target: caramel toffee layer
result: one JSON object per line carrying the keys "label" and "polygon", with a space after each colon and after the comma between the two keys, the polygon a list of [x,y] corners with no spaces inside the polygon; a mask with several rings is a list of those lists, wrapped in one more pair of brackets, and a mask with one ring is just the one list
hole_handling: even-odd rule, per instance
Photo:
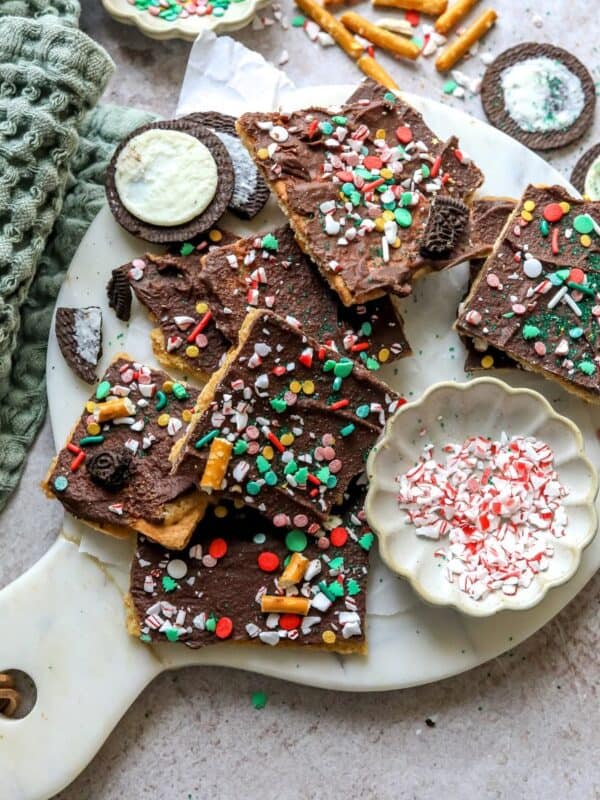
{"label": "caramel toffee layer", "polygon": [[318,344],[272,313],[256,311],[248,316],[242,332],[240,348],[215,379],[216,385],[206,385],[199,402],[200,414],[195,415],[182,449],[176,456],[174,470],[194,468],[200,477],[205,470],[214,440],[229,442],[233,448],[218,489],[255,507],[280,527],[294,526],[316,534],[334,505],[339,504],[352,478],[362,472],[368,452],[378,437],[387,417],[398,405],[398,397],[362,366]]}
{"label": "caramel toffee layer", "polygon": [[101,525],[127,526],[133,521],[142,519],[154,523],[163,523],[165,506],[193,488],[193,479],[183,471],[172,476],[168,458],[172,446],[183,434],[198,394],[197,390],[183,384],[171,382],[167,373],[118,357],[109,367],[70,436],[67,444],[59,453],[53,470],[48,480],[48,488],[74,516]]}
{"label": "caramel toffee layer", "polygon": [[[456,137],[443,142],[430,130],[419,113],[394,94],[372,81],[365,81],[343,106],[327,109],[314,108],[292,113],[244,114],[237,123],[239,132],[276,192],[303,249],[312,257],[325,277],[348,305],[387,292],[408,295],[413,274],[434,261],[423,257],[432,200],[450,201],[460,206],[469,200],[483,179],[482,173],[460,150]],[[448,226],[446,221],[436,232],[437,250],[434,260],[450,256],[458,235],[457,226]],[[449,235],[445,251],[439,249],[440,235]],[[463,208],[461,225],[467,224]]]}
{"label": "caramel toffee layer", "polygon": [[459,332],[475,339],[478,350],[491,345],[526,367],[558,381],[566,388],[597,402],[599,398],[598,368],[600,363],[598,335],[600,328],[600,204],[573,199],[561,186],[543,187],[529,186],[509,220],[502,236],[481,272],[461,310],[456,328]]}
{"label": "caramel toffee layer", "polygon": [[[210,507],[185,551],[170,551],[140,536],[131,569],[130,592],[140,637],[144,642],[179,641],[193,647],[207,646],[225,640],[273,645],[289,642],[299,645],[324,646],[345,651],[364,649],[368,561],[373,535],[366,524],[362,504],[365,492],[361,490],[354,501],[348,502],[339,517],[331,518],[322,538],[316,541],[296,529],[285,537],[253,509],[237,509],[230,503]],[[269,613],[260,611],[262,595],[279,598],[282,611]],[[286,610],[287,604],[294,608],[296,597],[304,601],[305,615]]]}
{"label": "caramel toffee layer", "polygon": [[240,240],[231,246],[212,251],[204,259],[202,277],[209,291],[209,301],[216,324],[230,341],[237,342],[240,328],[248,311],[257,308],[269,309],[301,329],[303,333],[349,357],[359,359],[369,370],[378,370],[379,366],[410,354],[410,349],[403,333],[402,322],[388,296],[358,306],[346,307],[324,281],[297,244],[290,228],[286,226],[267,235]]}

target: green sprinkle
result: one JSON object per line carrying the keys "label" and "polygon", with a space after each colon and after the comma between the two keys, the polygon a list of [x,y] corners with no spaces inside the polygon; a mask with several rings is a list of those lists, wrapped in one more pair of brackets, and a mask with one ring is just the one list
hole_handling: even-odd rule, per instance
{"label": "green sprinkle", "polygon": [[172,391],[174,396],[178,400],[184,400],[189,397],[188,393],[184,385],[180,383],[174,383]]}
{"label": "green sprinkle", "polygon": [[347,358],[343,357],[336,363],[333,370],[336,377],[345,378],[351,374],[353,370],[354,362]]}
{"label": "green sprinkle", "polygon": [[318,127],[322,133],[328,136],[332,134],[334,129],[330,122],[325,121],[321,121],[323,122],[320,122]]}
{"label": "green sprinkle", "polygon": [[217,437],[219,432],[218,429],[214,429],[196,441],[195,446],[196,449],[199,449],[210,443],[213,439]]}
{"label": "green sprinkle", "polygon": [[527,340],[535,338],[540,335],[541,331],[537,326],[529,324],[524,324],[522,331],[523,338]]}
{"label": "green sprinkle", "polygon": [[214,615],[212,613],[211,615],[206,621],[205,626],[206,630],[210,632],[214,632],[216,628],[217,621]]}
{"label": "green sprinkle", "polygon": [[284,475],[291,475],[295,474],[298,469],[296,462],[293,459],[285,465],[284,471]]}
{"label": "green sprinkle", "polygon": [[594,229],[594,223],[592,219],[589,214],[582,214],[575,217],[573,221],[573,227],[577,233],[582,234],[590,234]]}
{"label": "green sprinkle", "polygon": [[171,592],[175,591],[178,587],[177,583],[174,579],[167,575],[162,578],[162,586],[165,592]]}
{"label": "green sprinkle", "polygon": [[296,481],[299,485],[305,485],[307,481],[308,477],[308,472],[309,472],[307,467],[302,467],[295,473],[294,477]]}
{"label": "green sprinkle", "polygon": [[152,641],[150,636],[149,635],[144,633],[139,636],[139,640],[144,643],[149,643]]}
{"label": "green sprinkle", "polygon": [[167,405],[168,401],[167,396],[164,392],[159,390],[156,394],[156,400],[155,407],[157,411],[163,410]]}
{"label": "green sprinkle", "polygon": [[378,361],[374,358],[372,357],[368,357],[366,361],[366,368],[372,371],[375,371],[380,369],[380,365]]}
{"label": "green sprinkle", "polygon": [[235,443],[233,447],[233,451],[234,455],[238,456],[242,455],[246,453],[248,449],[248,444],[245,440],[238,439]]}
{"label": "green sprinkle", "polygon": [[266,534],[260,532],[255,534],[253,538],[253,542],[257,544],[263,544],[266,540]]}
{"label": "green sprinkle", "polygon": [[165,632],[166,637],[168,641],[172,642],[176,642],[178,640],[179,636],[179,631],[175,628],[168,628]]}
{"label": "green sprinkle", "polygon": [[54,481],[54,487],[56,491],[61,492],[65,491],[69,484],[68,479],[64,476],[57,476]]}
{"label": "green sprinkle", "polygon": [[539,226],[540,232],[542,236],[546,237],[549,235],[550,231],[550,226],[547,220],[543,219],[540,222]]}
{"label": "green sprinkle", "polygon": [[341,191],[347,196],[350,196],[355,190],[354,184],[349,182],[344,182],[341,187]]}
{"label": "green sprinkle", "polygon": [[374,535],[370,532],[364,534],[358,539],[358,543],[360,547],[366,551],[370,550],[373,544],[374,540]]}
{"label": "green sprinkle", "polygon": [[82,446],[97,444],[104,442],[105,438],[103,435],[97,435],[93,436],[89,436],[83,437],[79,440],[79,445]]}
{"label": "green sprinkle", "polygon": [[336,363],[333,359],[329,359],[324,362],[323,366],[323,370],[324,372],[328,372],[332,371],[335,367]]}
{"label": "green sprinkle", "polygon": [[329,584],[328,588],[330,592],[333,596],[336,599],[340,598],[344,596],[344,589],[342,584],[338,581],[334,581]]}
{"label": "green sprinkle", "polygon": [[596,370],[595,364],[590,361],[585,360],[580,362],[577,366],[580,371],[589,376],[593,375]]}
{"label": "green sprinkle", "polygon": [[302,531],[298,529],[293,529],[286,534],[285,543],[287,548],[293,552],[302,552],[307,546],[308,542],[306,534]]}
{"label": "green sprinkle", "polygon": [[567,286],[571,289],[577,290],[586,295],[593,297],[595,296],[595,291],[588,286],[571,281],[567,281]]}
{"label": "green sprinkle", "polygon": [[450,95],[458,88],[458,84],[453,80],[447,80],[443,85],[443,93]]}
{"label": "green sprinkle", "polygon": [[263,237],[262,242],[262,248],[271,251],[277,251],[279,246],[278,239],[272,234],[270,233]]}
{"label": "green sprinkle", "polygon": [[246,486],[246,490],[249,495],[254,496],[258,495],[261,490],[261,486],[255,481],[249,481]]}
{"label": "green sprinkle", "polygon": [[344,126],[347,124],[347,117],[346,117],[342,115],[336,115],[332,117],[332,121],[337,125]]}
{"label": "green sprinkle", "polygon": [[334,475],[330,475],[327,480],[326,483],[327,488],[331,490],[334,489],[337,485],[338,481],[336,476]]}
{"label": "green sprinkle", "polygon": [[322,483],[326,483],[330,476],[330,472],[329,467],[325,466],[317,471],[316,476]]}
{"label": "green sprinkle", "polygon": [[95,396],[97,400],[103,400],[109,395],[111,387],[110,382],[104,379],[98,386],[96,390]]}
{"label": "green sprinkle", "polygon": [[574,327],[569,330],[569,336],[573,339],[577,339],[583,336],[584,330],[580,327]]}
{"label": "green sprinkle", "polygon": [[268,701],[268,698],[265,692],[259,691],[253,693],[251,697],[251,701],[253,706],[256,710],[260,710],[264,709]]}
{"label": "green sprinkle", "polygon": [[509,319],[515,316],[515,312],[511,311],[510,311],[503,314],[502,313],[502,318]]}
{"label": "green sprinkle", "polygon": [[224,16],[225,12],[225,8],[219,7],[214,7],[212,12],[214,17],[220,17]]}
{"label": "green sprinkle", "polygon": [[361,587],[355,579],[351,578],[347,582],[347,587],[346,585],[348,595],[353,596],[358,595],[361,591]]}
{"label": "green sprinkle", "polygon": [[328,567],[333,570],[339,570],[343,569],[344,565],[344,560],[343,556],[338,556],[330,560]]}
{"label": "green sprinkle", "polygon": [[278,481],[277,475],[274,471],[270,470],[265,474],[264,478],[267,485],[273,487],[277,485]]}
{"label": "green sprinkle", "polygon": [[280,413],[284,412],[287,408],[287,404],[283,398],[274,398],[269,401],[271,406],[276,412]]}
{"label": "green sprinkle", "polygon": [[426,178],[430,177],[430,169],[428,165],[422,163],[421,168],[421,172],[424,178]]}
{"label": "green sprinkle", "polygon": [[413,196],[412,192],[403,192],[401,195],[400,202],[401,206],[406,207],[406,206],[410,206],[412,204]]}
{"label": "green sprinkle", "polygon": [[336,596],[332,592],[331,590],[323,580],[318,585],[320,590],[328,599],[332,603],[336,600]]}
{"label": "green sprinkle", "polygon": [[387,91],[384,95],[384,99],[388,102],[395,103],[397,100],[396,96],[391,92]]}
{"label": "green sprinkle", "polygon": [[341,436],[346,437],[350,436],[354,431],[355,430],[355,426],[353,423],[349,423],[349,424],[340,429],[340,432]]}
{"label": "green sprinkle", "polygon": [[366,336],[370,336],[372,333],[373,328],[371,323],[367,321],[362,324],[360,330],[361,335]]}
{"label": "green sprinkle", "polygon": [[195,249],[194,245],[190,243],[187,242],[183,244],[182,245],[180,249],[180,254],[183,256],[187,256],[193,253]]}
{"label": "green sprinkle", "polygon": [[362,200],[362,196],[359,191],[355,191],[350,195],[350,199],[353,205],[356,206],[360,205],[360,204]]}
{"label": "green sprinkle", "polygon": [[256,459],[256,465],[258,470],[262,475],[270,469],[270,464],[268,460],[261,455],[258,455]]}
{"label": "green sprinkle", "polygon": [[399,226],[403,228],[408,228],[412,223],[412,214],[405,208],[397,208],[394,213],[395,219]]}
{"label": "green sprinkle", "polygon": [[332,385],[333,389],[334,392],[338,392],[341,389],[342,385],[342,378],[338,376],[339,377],[335,377]]}

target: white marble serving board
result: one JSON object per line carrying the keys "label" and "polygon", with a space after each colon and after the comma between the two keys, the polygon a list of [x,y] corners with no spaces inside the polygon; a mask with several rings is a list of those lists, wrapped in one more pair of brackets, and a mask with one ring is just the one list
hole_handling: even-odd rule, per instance
{"label": "white marble serving board", "polygon": [[[374,553],[368,605],[369,656],[341,657],[333,654],[222,645],[194,651],[178,645],[145,646],[125,634],[122,598],[132,546],[97,534],[67,516],[63,536],[35,567],[0,593],[0,667],[25,669],[37,683],[38,701],[30,716],[20,721],[0,720],[0,800],[31,800],[47,798],[69,782],[86,765],[139,692],[158,672],[192,664],[209,664],[235,667],[310,685],[349,691],[389,690],[434,681],[465,671],[517,645],[558,613],[586,583],[600,565],[600,540],[598,536],[584,553],[580,569],[568,584],[552,590],[540,606],[525,612],[505,612],[486,620],[464,617],[451,609],[430,607],[421,602],[407,585],[387,571]],[[383,370],[379,375],[410,400],[438,380],[465,381],[463,347],[450,328],[466,281],[466,266],[422,280],[401,308],[415,356]],[[129,325],[121,324],[108,308],[104,288],[112,268],[143,252],[147,247],[121,230],[105,207],[92,224],[74,258],[59,298],[59,305],[101,305],[104,313],[104,352],[101,371],[116,351],[125,350],[138,359],[153,361],[148,335],[151,323],[137,302]],[[460,135],[462,149],[476,160],[486,174],[485,194],[517,196],[528,182],[568,184],[551,166],[512,139],[466,114],[417,96],[407,96],[424,114],[430,126],[442,136]],[[62,445],[90,390],[65,366],[53,335],[49,341],[47,372],[50,410],[57,449]],[[517,371],[506,371],[500,376],[512,385],[541,390],[558,412],[571,418],[584,432],[588,454],[594,463],[600,463],[600,445],[596,437],[600,413],[538,377]],[[295,91],[294,107],[340,102],[353,87],[331,86]],[[232,218],[223,224],[240,233],[261,230],[283,219],[273,203],[249,227]]]}

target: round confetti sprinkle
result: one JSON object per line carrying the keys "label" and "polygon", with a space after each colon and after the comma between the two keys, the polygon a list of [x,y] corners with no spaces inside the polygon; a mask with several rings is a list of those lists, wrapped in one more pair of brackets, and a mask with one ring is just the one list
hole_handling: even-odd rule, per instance
{"label": "round confetti sprinkle", "polygon": [[86,427],[86,432],[91,436],[95,436],[100,434],[101,429],[99,424],[95,422],[90,422]]}
{"label": "round confetti sprinkle", "polygon": [[166,393],[168,394],[172,393],[174,384],[172,381],[165,381],[162,386],[162,390]]}
{"label": "round confetti sprinkle", "polygon": [[212,242],[216,243],[222,240],[223,236],[222,232],[217,229],[211,229],[209,232],[208,237]]}
{"label": "round confetti sprinkle", "polygon": [[181,559],[172,559],[167,565],[167,572],[173,579],[178,580],[184,578],[188,571],[186,562]]}
{"label": "round confetti sprinkle", "polygon": [[191,345],[187,346],[185,351],[186,355],[190,358],[195,358],[199,356],[200,352],[199,348],[195,345]]}
{"label": "round confetti sprinkle", "polygon": [[161,427],[166,427],[168,424],[170,419],[170,415],[167,413],[160,415],[157,420],[157,424]]}
{"label": "round confetti sprinkle", "polygon": [[68,479],[64,476],[57,476],[54,481],[54,487],[56,491],[61,492],[65,491],[69,484]]}
{"label": "round confetti sprinkle", "polygon": [[536,205],[536,203],[532,200],[526,200],[523,205],[524,210],[531,212],[535,209]]}
{"label": "round confetti sprinkle", "polygon": [[309,395],[314,394],[315,390],[315,386],[313,380],[305,380],[302,384],[302,390],[304,394]]}
{"label": "round confetti sprinkle", "polygon": [[550,203],[544,207],[543,212],[543,216],[547,221],[552,223],[560,221],[564,215],[564,213],[559,203]]}
{"label": "round confetti sprinkle", "polygon": [[587,248],[591,246],[592,241],[590,236],[586,234],[585,234],[580,237],[580,242],[582,246]]}
{"label": "round confetti sprinkle", "polygon": [[295,439],[294,435],[288,432],[281,435],[280,438],[281,443],[286,447],[288,447],[292,445]]}
{"label": "round confetti sprinkle", "polygon": [[276,553],[269,551],[265,551],[260,553],[257,560],[259,568],[263,571],[268,573],[276,571],[279,568],[280,560]]}
{"label": "round confetti sprinkle", "polygon": [[582,214],[575,217],[573,221],[573,227],[577,233],[582,234],[587,234],[591,233],[594,229],[594,225],[591,217],[587,214]]}
{"label": "round confetti sprinkle", "polygon": [[324,536],[321,536],[317,541],[317,545],[319,549],[324,550],[328,549],[330,545],[330,542],[328,538]]}
{"label": "round confetti sprinkle", "polygon": [[208,551],[209,555],[218,560],[224,557],[227,552],[228,548],[227,543],[223,538],[216,538],[209,543]]}
{"label": "round confetti sprinkle", "polygon": [[182,413],[182,420],[188,424],[191,420],[193,415],[191,410],[187,409],[185,409]]}
{"label": "round confetti sprinkle", "polygon": [[582,285],[585,284],[586,276],[584,272],[579,268],[572,268],[568,276],[568,281]]}
{"label": "round confetti sprinkle", "polygon": [[348,534],[347,530],[343,527],[337,527],[332,530],[330,534],[330,538],[331,544],[335,547],[343,547],[346,543],[348,538]]}
{"label": "round confetti sprinkle", "polygon": [[534,258],[530,258],[524,261],[523,270],[526,276],[533,279],[538,277],[542,272],[543,267],[541,263],[538,259]]}
{"label": "round confetti sprinkle", "polygon": [[226,639],[230,637],[233,631],[233,623],[230,617],[224,616],[219,619],[216,625],[215,632],[217,638],[222,639]]}
{"label": "round confetti sprinkle", "polygon": [[195,309],[198,314],[205,314],[208,310],[208,304],[205,302],[201,301],[196,304]]}
{"label": "round confetti sprinkle", "polygon": [[481,363],[482,368],[487,369],[492,368],[494,364],[494,358],[490,355],[487,355],[483,356],[480,363]]}
{"label": "round confetti sprinkle", "polygon": [[226,506],[221,505],[217,505],[214,509],[214,516],[220,519],[225,518],[228,514],[229,512]]}
{"label": "round confetti sprinkle", "polygon": [[288,631],[293,630],[299,628],[302,622],[302,618],[300,615],[288,613],[280,615],[279,623],[279,627],[283,629]]}
{"label": "round confetti sprinkle", "polygon": [[335,643],[336,639],[336,635],[332,630],[328,630],[323,632],[322,637],[323,642],[327,644],[331,644]]}
{"label": "round confetti sprinkle", "polygon": [[405,208],[397,208],[394,214],[395,219],[399,226],[404,228],[408,228],[412,223],[412,216],[410,212]]}
{"label": "round confetti sprinkle", "polygon": [[306,547],[308,543],[306,534],[300,530],[295,529],[286,534],[285,543],[287,548],[293,552],[302,552]]}
{"label": "round confetti sprinkle", "polygon": [[266,536],[263,532],[259,532],[255,534],[253,538],[253,542],[257,544],[263,544],[266,540]]}

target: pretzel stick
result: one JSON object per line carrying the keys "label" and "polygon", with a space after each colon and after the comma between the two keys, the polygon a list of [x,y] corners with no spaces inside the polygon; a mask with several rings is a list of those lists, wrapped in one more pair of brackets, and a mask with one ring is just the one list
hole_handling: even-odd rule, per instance
{"label": "pretzel stick", "polygon": [[296,5],[308,16],[312,19],[336,41],[345,52],[353,58],[358,58],[363,52],[363,47],[342,24],[338,19],[331,14],[314,0],[297,0]]}
{"label": "pretzel stick", "polygon": [[310,599],[300,596],[293,596],[263,595],[261,598],[261,609],[262,613],[287,613],[298,614],[304,616],[308,614],[310,607]]}
{"label": "pretzel stick", "polygon": [[447,8],[448,0],[373,0],[373,6],[380,8],[393,8],[418,11],[426,15],[436,17],[445,12]]}
{"label": "pretzel stick", "polygon": [[435,28],[436,32],[443,35],[447,35],[469,12],[480,0],[456,0],[456,2],[441,15],[435,22]]}
{"label": "pretzel stick", "polygon": [[349,6],[357,4],[361,0],[323,0],[323,5],[326,7],[335,6],[339,7],[340,6],[345,5]]}
{"label": "pretzel stick", "polygon": [[220,489],[230,460],[233,444],[227,440],[217,437],[212,441],[205,468],[200,481],[200,488],[209,494],[214,490],[216,491]]}
{"label": "pretzel stick", "polygon": [[310,560],[295,551],[280,577],[278,581],[280,587],[285,589],[295,585],[303,578]]}
{"label": "pretzel stick", "polygon": [[485,12],[457,39],[444,50],[435,62],[436,69],[440,72],[445,72],[451,69],[467,52],[479,39],[481,39],[494,24],[497,18],[497,13],[490,9]]}
{"label": "pretzel stick", "polygon": [[357,61],[356,63],[363,73],[377,82],[389,89],[398,90],[398,86],[392,78],[375,59],[367,55],[362,55]]}
{"label": "pretzel stick", "polygon": [[340,16],[340,21],[353,32],[366,39],[378,46],[391,52],[395,55],[414,60],[419,56],[420,48],[412,42],[406,40],[375,25],[371,22],[355,12],[349,11]]}

